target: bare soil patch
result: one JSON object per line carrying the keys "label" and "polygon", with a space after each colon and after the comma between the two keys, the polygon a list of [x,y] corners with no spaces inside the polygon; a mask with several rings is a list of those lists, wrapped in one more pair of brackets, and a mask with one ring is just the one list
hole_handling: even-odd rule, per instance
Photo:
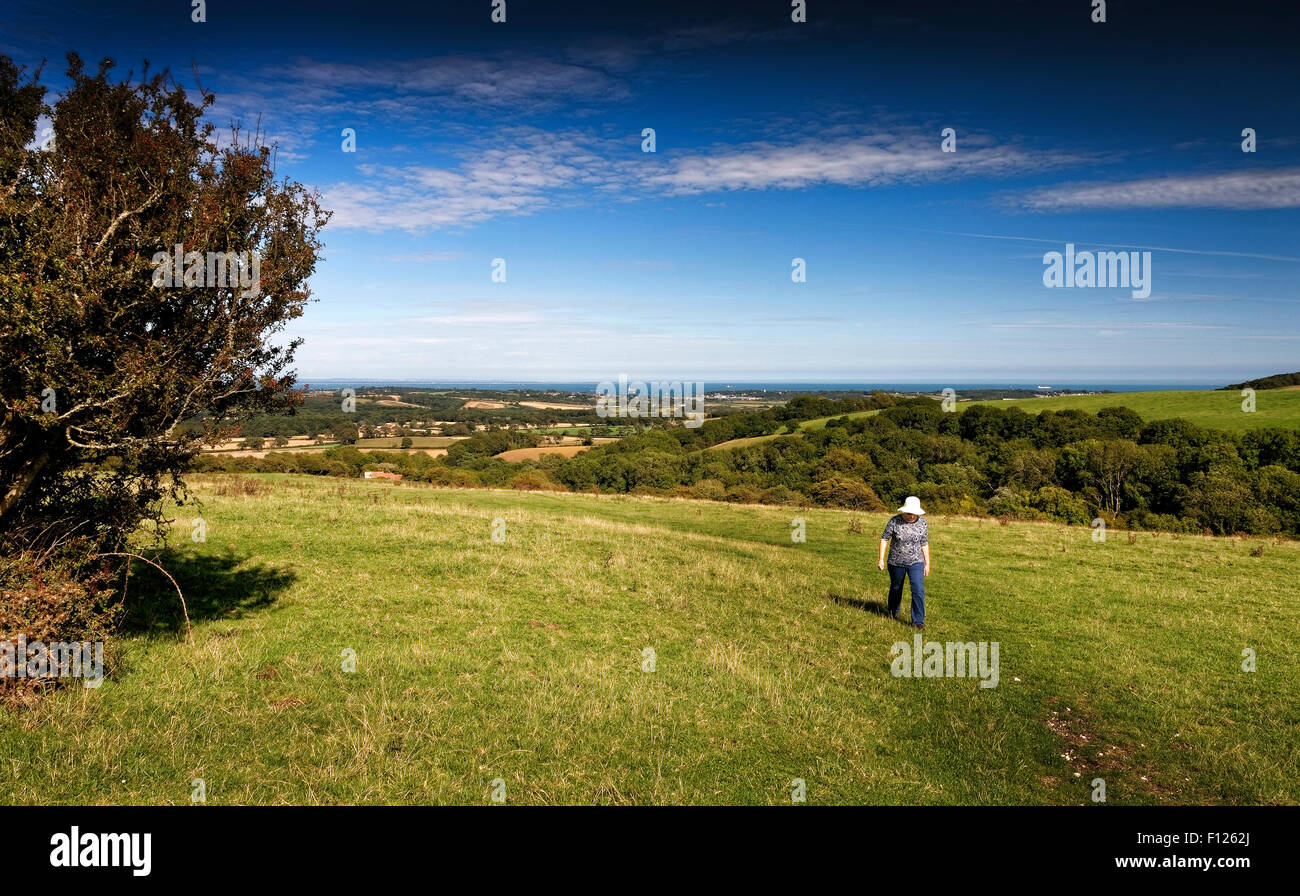
{"label": "bare soil patch", "polygon": [[497,458],[510,462],[516,462],[528,460],[536,460],[545,455],[557,454],[566,457],[572,457],[583,451],[588,450],[590,446],[574,445],[556,446],[514,449],[496,455]]}

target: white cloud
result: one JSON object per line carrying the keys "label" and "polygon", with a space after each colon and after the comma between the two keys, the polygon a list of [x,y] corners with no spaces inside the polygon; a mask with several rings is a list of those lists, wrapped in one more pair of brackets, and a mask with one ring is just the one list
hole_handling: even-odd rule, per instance
{"label": "white cloud", "polygon": [[[1300,262],[1300,257],[1296,256],[1242,252],[1223,250],[1198,249],[1125,243],[1104,243],[1077,238],[1061,239],[954,231],[917,229],[924,232],[983,239],[1038,243],[1062,247],[1068,242],[1074,242],[1078,247],[1093,246],[1100,248],[1122,248],[1157,251],[1178,254],[1236,258],[1244,258],[1286,262]],[[1016,257],[1037,258],[1036,254]]]}
{"label": "white cloud", "polygon": [[261,82],[273,80],[284,94],[300,102],[329,103],[360,94],[372,100],[377,90],[390,105],[390,110],[419,115],[422,106],[410,101],[415,98],[436,99],[442,107],[528,107],[538,111],[570,100],[615,99],[626,96],[629,90],[621,81],[590,67],[557,61],[543,56],[518,56],[507,58],[460,56],[375,60],[362,65],[338,62],[324,62],[301,58],[281,66],[269,67],[258,74]]}
{"label": "white cloud", "polygon": [[1113,332],[1138,330],[1161,331],[1213,330],[1230,329],[1220,325],[1197,324],[1178,322],[1126,322],[1122,323],[1108,322],[1048,323],[1031,321],[1029,322],[997,323],[986,324],[990,329],[1006,330],[1095,330],[1100,328]]}
{"label": "white cloud", "polygon": [[827,139],[815,136],[793,144],[753,143],[734,147],[723,146],[673,162],[669,170],[647,178],[647,183],[683,194],[745,189],[795,189],[823,185],[872,187],[975,176],[999,176],[1057,167],[1078,159],[1070,155],[997,144],[983,135],[962,136],[957,153],[941,152],[938,135],[909,129]]}
{"label": "white cloud", "polygon": [[1240,172],[1206,175],[1179,175],[1122,182],[1069,184],[1030,192],[1009,198],[1010,202],[1032,211],[1058,211],[1084,209],[1130,209],[1207,208],[1230,209],[1279,209],[1300,207],[1300,167],[1256,172]]}
{"label": "white cloud", "polygon": [[491,144],[468,149],[463,163],[453,167],[364,165],[358,169],[367,180],[336,183],[323,188],[324,204],[335,211],[330,226],[378,231],[396,229],[414,232],[472,224],[503,215],[526,215],[557,201],[563,194],[582,186],[607,186],[613,183],[614,168],[592,149],[593,143],[572,134],[551,133],[533,129],[517,129],[493,133]]}
{"label": "white cloud", "polygon": [[525,215],[552,204],[587,199],[583,189],[623,200],[741,190],[800,189],[826,184],[869,187],[976,177],[996,177],[1061,166],[1076,160],[1078,156],[996,144],[987,136],[967,135],[958,153],[941,153],[937,135],[912,129],[845,136],[819,136],[787,144],[760,142],[717,146],[679,156],[628,153],[634,135],[619,141],[574,130],[552,132],[517,126],[469,140],[463,145],[464,161],[450,166],[360,166],[364,181],[339,182],[323,189],[326,206],[336,212],[330,227],[416,231],[468,225],[505,215]]}

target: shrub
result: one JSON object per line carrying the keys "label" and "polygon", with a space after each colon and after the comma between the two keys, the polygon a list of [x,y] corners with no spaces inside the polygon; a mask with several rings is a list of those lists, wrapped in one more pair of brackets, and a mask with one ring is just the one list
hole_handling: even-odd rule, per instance
{"label": "shrub", "polygon": [[1147,512],[1136,512],[1130,516],[1129,524],[1146,529],[1151,529],[1179,533],[1193,533],[1199,531],[1199,527],[1194,520],[1183,519],[1173,514],[1162,514]]}
{"label": "shrub", "polygon": [[[16,642],[20,635],[31,641],[53,642],[106,641],[120,617],[121,606],[110,583],[111,569],[106,560],[77,560],[77,555],[91,547],[83,542],[71,542],[55,557],[39,557],[30,552],[0,559],[0,641]],[[39,692],[69,680],[55,678],[0,677],[0,703],[11,706],[28,705]]]}
{"label": "shrub", "polygon": [[1011,519],[1038,519],[1040,512],[1030,502],[1028,497],[1012,488],[1005,486],[997,490],[988,505],[988,510],[991,515]]}
{"label": "shrub", "polygon": [[1030,500],[1033,507],[1049,519],[1073,525],[1088,525],[1093,517],[1086,502],[1064,489],[1053,486],[1046,486],[1038,489]]}
{"label": "shrub", "polygon": [[984,508],[980,500],[967,492],[961,486],[925,482],[917,485],[914,493],[919,497],[926,508],[936,512],[955,514],[976,515],[983,512]]}
{"label": "shrub", "polygon": [[564,491],[563,487],[550,478],[545,471],[531,468],[524,468],[511,480],[510,487],[518,490],[541,491],[545,490],[554,491]]}
{"label": "shrub", "polygon": [[867,512],[880,512],[885,510],[885,506],[876,493],[866,484],[855,480],[838,477],[833,477],[813,484],[809,491],[809,496],[814,503],[825,506],[838,507]]}
{"label": "shrub", "polygon": [[690,494],[693,498],[718,501],[726,500],[727,494],[726,488],[723,483],[715,479],[703,479],[690,487]]}
{"label": "shrub", "polygon": [[746,483],[742,483],[729,488],[726,493],[725,500],[738,503],[759,503],[763,492],[758,486]]}
{"label": "shrub", "polygon": [[804,502],[804,497],[799,493],[783,485],[779,485],[763,491],[760,496],[760,503],[768,505],[796,506]]}
{"label": "shrub", "polygon": [[467,488],[479,487],[483,484],[479,478],[473,471],[442,466],[436,466],[429,469],[421,478],[424,481],[437,485],[450,487]]}

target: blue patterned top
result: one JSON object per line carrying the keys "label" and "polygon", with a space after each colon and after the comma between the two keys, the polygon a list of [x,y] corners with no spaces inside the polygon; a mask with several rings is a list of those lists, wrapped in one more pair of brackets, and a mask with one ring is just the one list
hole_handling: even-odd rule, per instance
{"label": "blue patterned top", "polygon": [[900,513],[891,518],[882,533],[881,540],[890,542],[888,565],[895,566],[908,566],[925,561],[921,546],[928,545],[928,525],[925,517],[919,517],[914,523],[907,523]]}

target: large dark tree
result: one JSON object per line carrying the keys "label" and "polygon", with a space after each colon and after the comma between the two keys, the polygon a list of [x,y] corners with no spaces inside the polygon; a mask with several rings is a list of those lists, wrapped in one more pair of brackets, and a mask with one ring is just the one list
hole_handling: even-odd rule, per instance
{"label": "large dark tree", "polygon": [[[202,444],[249,413],[280,410],[299,400],[289,368],[297,342],[275,345],[274,336],[303,311],[320,245],[317,235],[329,218],[313,192],[274,177],[271,152],[256,135],[219,132],[202,118],[213,97],[196,85],[196,101],[166,73],[114,79],[110,59],[89,75],[76,55],[68,56],[68,87],[51,107],[35,75],[0,56],[0,546],[8,553],[44,554],[54,545],[79,543],[83,552],[111,551],[148,521],[161,523],[163,499],[184,497],[179,475]],[[154,282],[157,253],[175,254],[177,244],[187,253],[257,253],[257,287],[221,286],[197,277],[168,286]],[[176,425],[201,413],[212,423],[200,434]],[[52,120],[52,141],[36,128]]]}

